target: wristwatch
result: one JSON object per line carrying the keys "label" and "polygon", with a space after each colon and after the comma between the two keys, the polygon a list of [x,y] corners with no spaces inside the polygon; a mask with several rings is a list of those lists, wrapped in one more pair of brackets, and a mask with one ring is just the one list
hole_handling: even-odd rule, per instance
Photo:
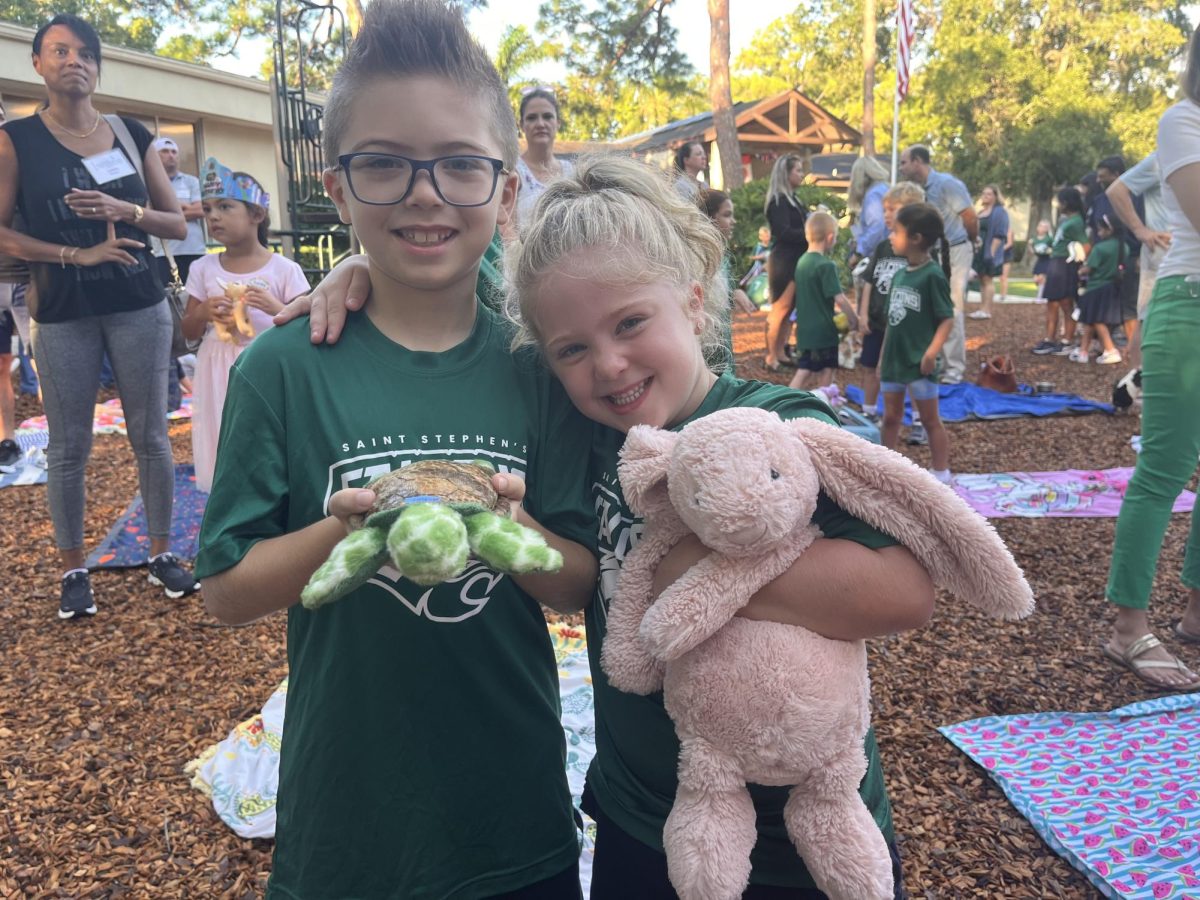
{"label": "wristwatch", "polygon": [[143,207],[133,203],[134,216],[133,221],[135,224],[141,222],[145,215],[145,211]]}

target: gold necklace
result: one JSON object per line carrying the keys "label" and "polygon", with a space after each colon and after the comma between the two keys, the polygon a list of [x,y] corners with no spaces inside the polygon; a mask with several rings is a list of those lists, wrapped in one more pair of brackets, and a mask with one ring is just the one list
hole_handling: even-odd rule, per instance
{"label": "gold necklace", "polygon": [[64,126],[52,115],[47,107],[41,110],[42,114],[52,122],[61,130],[71,136],[78,139],[85,139],[91,136],[97,130],[102,118],[101,114],[97,110],[96,115],[96,119],[92,127],[86,132],[81,134],[71,131]]}

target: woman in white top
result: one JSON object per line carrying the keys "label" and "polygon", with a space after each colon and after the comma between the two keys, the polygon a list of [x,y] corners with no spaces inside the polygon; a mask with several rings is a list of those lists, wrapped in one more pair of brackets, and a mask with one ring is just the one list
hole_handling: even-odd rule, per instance
{"label": "woman in white top", "polygon": [[700,179],[701,173],[707,168],[708,160],[704,145],[698,141],[687,141],[676,150],[674,160],[677,177],[676,188],[685,199],[696,200],[698,203],[703,184]]}
{"label": "woman in white top", "polygon": [[[1119,515],[1106,595],[1116,607],[1116,621],[1104,654],[1156,689],[1185,692],[1200,689],[1200,677],[1161,645],[1150,629],[1147,611],[1160,550],[1174,501],[1195,472],[1200,451],[1200,313],[1200,33],[1192,35],[1183,86],[1184,99],[1168,109],[1159,122],[1157,151],[1171,243],[1159,271],[1146,319],[1142,347],[1142,450]],[[1200,528],[1194,507],[1181,578],[1190,595],[1183,616],[1172,625],[1173,637],[1180,642],[1200,646]]]}
{"label": "woman in white top", "polygon": [[537,87],[524,92],[519,107],[519,126],[526,140],[526,150],[518,159],[517,170],[520,180],[517,202],[518,222],[528,219],[538,196],[542,193],[550,182],[572,171],[571,163],[554,157],[553,149],[559,127],[559,107],[554,93],[549,88]]}

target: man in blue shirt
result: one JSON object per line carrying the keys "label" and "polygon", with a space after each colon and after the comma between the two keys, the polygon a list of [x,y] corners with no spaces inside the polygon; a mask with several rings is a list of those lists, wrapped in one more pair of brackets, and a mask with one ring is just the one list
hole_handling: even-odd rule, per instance
{"label": "man in blue shirt", "polygon": [[950,254],[951,276],[951,296],[955,313],[953,329],[943,348],[946,364],[941,383],[955,384],[962,381],[966,368],[964,302],[973,256],[973,244],[978,235],[978,221],[970,195],[962,181],[952,175],[933,170],[929,148],[915,144],[900,153],[898,166],[901,177],[925,188],[926,201],[936,207],[942,216]]}

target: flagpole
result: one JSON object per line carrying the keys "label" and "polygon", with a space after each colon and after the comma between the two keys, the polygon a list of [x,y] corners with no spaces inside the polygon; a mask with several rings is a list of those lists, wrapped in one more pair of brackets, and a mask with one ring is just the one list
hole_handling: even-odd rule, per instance
{"label": "flagpole", "polygon": [[902,11],[904,0],[898,0],[896,12],[896,56],[897,62],[896,85],[894,95],[894,103],[891,158],[891,183],[896,184],[898,173],[900,102],[900,89],[902,42],[904,38],[904,30],[902,22]]}

